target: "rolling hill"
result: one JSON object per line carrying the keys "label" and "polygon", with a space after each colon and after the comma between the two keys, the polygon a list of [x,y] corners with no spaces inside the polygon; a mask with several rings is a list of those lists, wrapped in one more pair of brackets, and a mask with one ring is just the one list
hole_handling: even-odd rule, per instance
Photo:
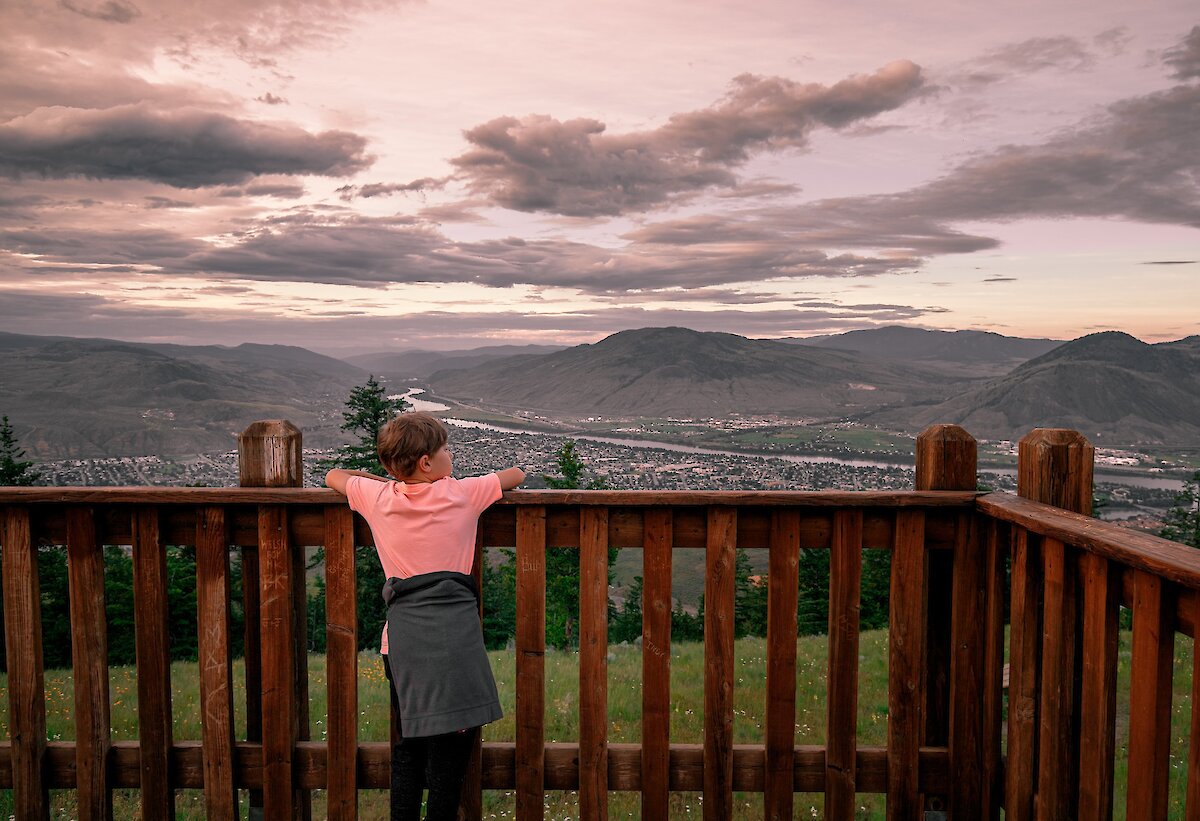
{"label": "rolling hill", "polygon": [[467,369],[498,359],[519,355],[552,353],[563,349],[563,346],[532,345],[502,345],[461,350],[433,351],[417,349],[399,352],[384,352],[364,354],[346,357],[344,361],[373,373],[400,378],[423,378],[439,370]]}
{"label": "rolling hill", "polygon": [[783,413],[798,417],[839,418],[903,401],[947,397],[961,380],[907,365],[874,361],[857,353],[813,348],[769,340],[753,340],[732,334],[699,332],[681,328],[650,328],[620,332],[593,344],[582,345],[546,355],[527,355],[495,360],[470,369],[435,372],[429,379],[437,395],[498,409],[588,415],[643,416],[722,416],[734,413]]}
{"label": "rolling hill", "polygon": [[0,412],[8,415],[30,455],[40,459],[154,454],[173,455],[229,450],[236,446],[233,436],[251,422],[269,418],[288,418],[305,430],[306,444],[319,445],[344,441],[334,420],[350,388],[364,380],[367,374],[352,365],[297,347],[247,344],[234,347],[138,344],[108,340],[0,334]]}
{"label": "rolling hill", "polygon": [[1200,433],[1200,336],[1150,345],[1121,332],[1105,332],[1082,337],[1024,363],[1006,375],[971,388],[944,402],[913,410],[891,409],[869,417],[869,421],[915,431],[935,422],[953,422],[988,438],[1015,438],[1035,427],[1067,427],[1079,430],[1096,444],[1130,445],[1198,442]]}
{"label": "rolling hill", "polygon": [[889,326],[880,328],[854,331],[840,334],[785,340],[792,343],[822,348],[853,351],[878,359],[913,362],[967,377],[989,377],[1001,375],[1028,360],[1046,353],[1064,343],[1060,340],[1010,337],[994,333],[968,330],[950,331],[930,330],[899,326]]}

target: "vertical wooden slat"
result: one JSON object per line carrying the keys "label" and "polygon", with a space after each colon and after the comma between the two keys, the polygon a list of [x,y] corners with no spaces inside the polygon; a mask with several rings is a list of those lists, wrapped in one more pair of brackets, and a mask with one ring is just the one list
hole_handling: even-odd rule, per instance
{"label": "vertical wooden slat", "polygon": [[[246,736],[248,742],[262,744],[262,683],[261,660],[260,552],[257,545],[241,547],[241,566],[243,601]],[[262,817],[262,789],[249,790],[249,819],[253,821]]]}
{"label": "vertical wooden slat", "polygon": [[1040,571],[1035,549],[1031,549],[1031,538],[1025,529],[1014,529],[1011,580],[1009,720],[1006,770],[1005,821],[1031,821],[1034,817],[1034,784],[1038,681],[1038,651],[1041,634],[1039,609]]}
{"label": "vertical wooden slat", "polygon": [[1042,541],[1043,593],[1042,670],[1038,730],[1037,810],[1039,821],[1050,819],[1068,819],[1071,813],[1071,789],[1075,784],[1071,737],[1071,716],[1073,712],[1073,662],[1075,658],[1075,589],[1073,565],[1061,541],[1045,537]]}
{"label": "vertical wooden slat", "polygon": [[1116,711],[1118,626],[1117,574],[1111,572],[1108,560],[1096,554],[1088,553],[1081,556],[1080,571],[1083,581],[1083,644],[1082,661],[1083,669],[1080,714],[1080,782],[1078,816],[1081,821],[1108,821],[1112,818]]}
{"label": "vertical wooden slat", "polygon": [[1170,731],[1174,629],[1169,591],[1160,577],[1137,571],[1134,577],[1134,596],[1128,755],[1127,818],[1167,819]]}
{"label": "vertical wooden slat", "polygon": [[[300,546],[288,551],[293,564],[291,577],[292,581],[291,611],[293,623],[294,657],[293,681],[296,715],[296,736],[299,741],[310,741],[309,695],[308,682],[308,634],[306,559],[306,551]],[[298,816],[305,821],[311,820],[311,791],[302,788],[298,793]]]}
{"label": "vertical wooden slat", "polygon": [[109,783],[107,758],[110,745],[110,712],[103,555],[97,544],[94,516],[91,508],[73,507],[67,510],[67,549],[68,553],[76,743],[76,777],[77,809],[80,820],[112,819],[112,795]]}
{"label": "vertical wooden slat", "polygon": [[515,761],[516,771],[516,814],[520,821],[542,818],[544,813],[544,703],[546,510],[544,506],[521,506],[517,512],[517,574],[516,677],[517,681]]}
{"label": "vertical wooden slat", "polygon": [[986,600],[986,555],[978,537],[977,520],[972,513],[958,515],[954,551],[952,628],[950,761],[951,767],[951,808],[956,818],[984,818],[989,812],[983,801],[985,773],[984,760],[983,713],[980,700],[985,690],[984,667]]}
{"label": "vertical wooden slat", "polygon": [[607,750],[607,634],[608,508],[587,506],[580,509],[580,661],[579,678],[580,700],[579,804],[581,820],[594,821],[607,818],[608,759]]}
{"label": "vertical wooden slat", "polygon": [[643,709],[642,718],[642,818],[667,818],[669,797],[670,674],[671,614],[673,603],[671,595],[673,516],[670,508],[649,508],[644,513],[643,544],[643,633],[642,656],[643,665],[642,686]]}
{"label": "vertical wooden slat", "polygon": [[49,797],[42,770],[46,746],[46,723],[41,620],[37,549],[31,538],[29,508],[22,506],[9,506],[2,509],[2,531],[0,535],[3,569],[3,599],[8,685],[9,719],[13,788],[13,808],[16,818],[36,820],[49,819]]}
{"label": "vertical wooden slat", "polygon": [[[1191,714],[1188,752],[1187,783],[1185,818],[1200,818],[1200,656],[1193,636],[1193,672],[1191,698]],[[1200,615],[1200,591],[1193,591],[1189,593],[1194,625],[1196,622],[1196,616]]]}
{"label": "vertical wooden slat", "polygon": [[897,511],[891,571],[889,634],[888,735],[888,768],[887,815],[890,821],[920,821],[923,816],[923,806],[918,789],[919,751],[923,729],[922,712],[923,702],[926,578],[924,540],[925,515],[923,510],[903,509]]}
{"label": "vertical wooden slat", "polygon": [[353,514],[346,505],[326,506],[324,513],[325,537],[328,704],[328,817],[336,821],[353,821],[358,818],[357,771],[358,692],[357,586],[353,532]]}
{"label": "vertical wooden slat", "polygon": [[1002,748],[1004,691],[1003,674],[1005,663],[1005,627],[1006,617],[1005,594],[1009,531],[1006,526],[992,519],[988,524],[986,542],[986,594],[984,684],[983,700],[984,768],[985,775],[983,805],[987,810],[986,818],[999,821],[1004,794]]}
{"label": "vertical wooden slat", "polygon": [[703,818],[707,821],[732,818],[733,728],[734,634],[734,614],[737,511],[733,508],[713,507],[708,510],[707,525],[704,619],[705,695],[703,777]]}
{"label": "vertical wooden slat", "polygon": [[136,646],[142,818],[174,819],[174,794],[170,784],[169,753],[172,742],[172,719],[169,648],[167,578],[165,550],[160,540],[158,508],[140,507],[133,512],[133,550]]}
{"label": "vertical wooden slat", "polygon": [[197,571],[197,607],[200,666],[200,686],[205,804],[207,818],[228,821],[238,818],[234,771],[234,751],[235,747],[230,624],[231,590],[228,554],[228,534],[224,508],[206,507],[197,511],[196,557]]}
{"label": "vertical wooden slat", "polygon": [[784,821],[793,817],[794,797],[794,753],[795,745],[798,572],[800,540],[800,516],[797,510],[777,509],[772,512],[769,541],[767,659],[766,749],[765,753],[764,816],[769,821]]}
{"label": "vertical wooden slat", "polygon": [[[927,600],[926,609],[925,672],[923,719],[925,723],[923,743],[930,746],[948,745],[950,729],[950,673],[952,650],[952,623],[953,557],[948,551],[933,551],[926,558]],[[931,426],[920,433],[915,442],[915,489],[920,490],[974,490],[977,486],[977,442],[967,431],[958,425],[941,424]],[[927,808],[943,807],[947,797],[926,795]]]}
{"label": "vertical wooden slat", "polygon": [[[243,487],[302,487],[304,483],[302,432],[288,420],[274,419],[253,422],[238,435],[239,485]],[[262,742],[262,678],[261,674],[259,553],[254,547],[243,550],[243,586],[244,594],[247,739],[253,742]],[[250,790],[249,821],[257,821],[263,817],[263,795],[261,790]],[[307,729],[307,702],[299,675],[306,660],[301,660],[295,667],[296,677],[292,684],[304,711],[304,724]],[[309,795],[305,792],[302,805],[307,817]],[[303,644],[299,644],[293,653],[298,656],[304,655]],[[299,641],[303,631],[294,631],[292,640]],[[292,576],[303,575],[301,571]]]}
{"label": "vertical wooden slat", "polygon": [[[482,729],[478,728],[473,731],[473,739],[460,800],[460,821],[481,821],[483,810],[482,781]],[[483,572],[485,558],[483,529],[477,526],[474,557],[471,574],[479,593],[478,611],[482,630],[482,623],[487,602],[484,601]]]}
{"label": "vertical wooden slat", "polygon": [[292,819],[300,816],[301,804],[293,773],[293,753],[299,732],[298,711],[295,686],[295,628],[292,603],[294,565],[289,547],[285,506],[279,505],[261,505],[258,512],[258,528],[260,552],[260,595],[262,631],[265,639],[262,643],[263,775],[263,805],[265,817],[269,819]]}
{"label": "vertical wooden slat", "polygon": [[834,512],[830,565],[831,587],[829,621],[828,704],[825,788],[825,811],[827,819],[852,819],[855,813],[856,751],[860,589],[862,558],[862,510],[842,510]]}

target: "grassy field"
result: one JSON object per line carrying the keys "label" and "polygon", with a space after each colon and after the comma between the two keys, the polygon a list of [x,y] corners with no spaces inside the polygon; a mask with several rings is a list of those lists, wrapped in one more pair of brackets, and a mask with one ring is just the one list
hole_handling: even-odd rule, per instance
{"label": "grassy field", "polygon": [[[865,632],[861,645],[858,725],[859,745],[885,745],[887,716],[886,631]],[[762,743],[766,663],[764,639],[747,639],[736,642],[734,743]],[[703,647],[698,643],[673,647],[671,739],[679,743],[700,743],[703,738]],[[796,744],[823,744],[825,733],[826,638],[818,636],[798,640]],[[614,646],[609,667],[609,739],[614,742],[639,742],[641,702],[641,655],[635,646]],[[546,657],[546,740],[569,741],[578,738],[578,656],[573,653],[550,651]],[[1180,636],[1176,650],[1171,746],[1171,818],[1183,818],[1192,666],[1192,641]],[[388,729],[386,682],[377,656],[366,652],[360,658],[360,738],[365,741],[386,741]],[[177,662],[172,668],[175,739],[199,739],[197,665]],[[50,740],[72,740],[73,697],[69,670],[46,672],[47,729]],[[136,685],[133,667],[110,669],[113,740],[136,739]],[[1122,633],[1119,660],[1117,799],[1115,818],[1125,818],[1124,796],[1130,650],[1128,633]],[[491,655],[507,717],[485,728],[485,741],[514,740],[514,653],[500,651]],[[325,657],[309,657],[312,731],[313,739],[324,738],[325,702]],[[548,792],[546,818],[563,819],[578,817],[575,793]],[[511,792],[487,792],[484,800],[485,818],[513,818],[515,802]],[[180,790],[176,801],[179,819],[204,818],[203,796],[200,790]],[[612,793],[609,800],[610,818],[638,818],[640,803],[637,794]],[[698,818],[702,812],[698,793],[677,793],[672,796],[672,818]],[[386,791],[363,791],[360,801],[363,819],[386,818]],[[735,816],[740,819],[762,819],[761,794],[736,794]],[[137,818],[137,791],[117,790],[114,798],[117,818]],[[861,795],[858,818],[884,818],[885,798],[881,795]],[[822,806],[820,794],[797,794],[796,817],[820,817]],[[73,792],[53,791],[53,818],[75,818]],[[0,675],[0,735],[7,735],[7,679]],[[11,817],[11,792],[0,790],[0,818]],[[241,664],[234,669],[239,704],[244,702]],[[323,794],[314,793],[314,818],[323,817]],[[236,719],[239,736],[244,733],[244,717],[239,709]]]}

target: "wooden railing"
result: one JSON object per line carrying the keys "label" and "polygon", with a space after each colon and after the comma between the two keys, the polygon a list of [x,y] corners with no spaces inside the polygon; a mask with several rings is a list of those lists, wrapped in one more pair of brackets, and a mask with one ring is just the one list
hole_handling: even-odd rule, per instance
{"label": "wooden railing", "polygon": [[[1133,658],[1127,803],[1131,818],[1165,818],[1172,635],[1193,632],[1200,600],[1200,553],[1162,539],[1136,534],[1060,509],[1091,495],[1090,449],[1078,434],[1038,431],[1022,442],[1021,496],[975,493],[975,441],[958,428],[939,425],[918,441],[917,490],[902,492],[713,492],[515,491],[483,514],[477,547],[515,547],[517,578],[515,742],[482,744],[463,800],[466,817],[480,817],[482,790],[515,790],[517,818],[542,818],[546,790],[578,790],[581,818],[605,818],[611,791],[639,791],[643,818],[665,818],[671,791],[702,791],[705,819],[733,818],[733,791],[760,792],[767,819],[792,819],[795,792],[824,792],[827,818],[852,818],[858,793],[885,793],[889,819],[920,819],[928,806],[961,818],[1064,818],[1110,818],[1113,795],[1118,605],[1133,607]],[[329,818],[357,818],[358,791],[388,787],[389,744],[360,742],[354,545],[371,543],[370,531],[331,490],[240,488],[0,488],[0,530],[9,693],[9,741],[0,745],[0,788],[12,788],[17,818],[47,818],[50,788],[75,790],[80,818],[111,818],[113,788],[138,787],[144,818],[172,818],[177,788],[203,788],[209,818],[237,818],[237,790],[248,790],[269,819],[304,817],[312,789],[325,789]],[[639,745],[607,742],[607,554],[609,548],[644,550],[642,729]],[[545,737],[545,551],[550,546],[580,550],[579,741],[549,744]],[[705,550],[703,744],[673,743],[670,737],[671,551],[674,547]],[[769,550],[765,743],[734,745],[734,558],[738,547]],[[825,746],[795,745],[797,569],[801,550],[830,550],[827,722]],[[137,606],[138,742],[111,741],[101,544],[131,545]],[[76,740],[47,742],[37,561],[44,545],[65,545],[69,558]],[[202,739],[173,739],[164,545],[196,545]],[[891,550],[887,744],[875,748],[858,743],[859,595],[863,549]],[[309,740],[302,546],[325,547],[327,588],[327,741]],[[240,551],[247,618],[247,738],[235,738],[230,621],[230,551]],[[1005,653],[1007,561],[1011,554],[1011,648]],[[1005,658],[1012,666],[1007,727],[1002,721]],[[1188,817],[1196,817],[1200,778],[1189,778]],[[1197,770],[1198,716],[1193,718],[1189,776]]]}

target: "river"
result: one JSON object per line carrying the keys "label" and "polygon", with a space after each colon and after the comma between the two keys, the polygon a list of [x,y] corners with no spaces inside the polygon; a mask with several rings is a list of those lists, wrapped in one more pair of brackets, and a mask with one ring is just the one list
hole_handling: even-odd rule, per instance
{"label": "river", "polygon": [[[913,469],[911,464],[888,462],[857,458],[845,458],[815,455],[802,455],[778,453],[760,453],[699,447],[676,443],[585,434],[570,433],[569,438],[636,448],[655,449],[698,454],[776,459],[800,463],[834,463],[862,467]],[[1174,478],[1121,472],[1106,472],[1097,469],[1094,474],[1094,481],[1163,490],[1183,490],[1183,480]],[[538,435],[558,435],[551,432],[498,426],[491,424],[453,418],[443,418],[444,422],[455,427],[511,433]],[[979,469],[980,474],[1016,476],[1016,468],[983,466]],[[424,402],[429,406],[435,403]]]}

